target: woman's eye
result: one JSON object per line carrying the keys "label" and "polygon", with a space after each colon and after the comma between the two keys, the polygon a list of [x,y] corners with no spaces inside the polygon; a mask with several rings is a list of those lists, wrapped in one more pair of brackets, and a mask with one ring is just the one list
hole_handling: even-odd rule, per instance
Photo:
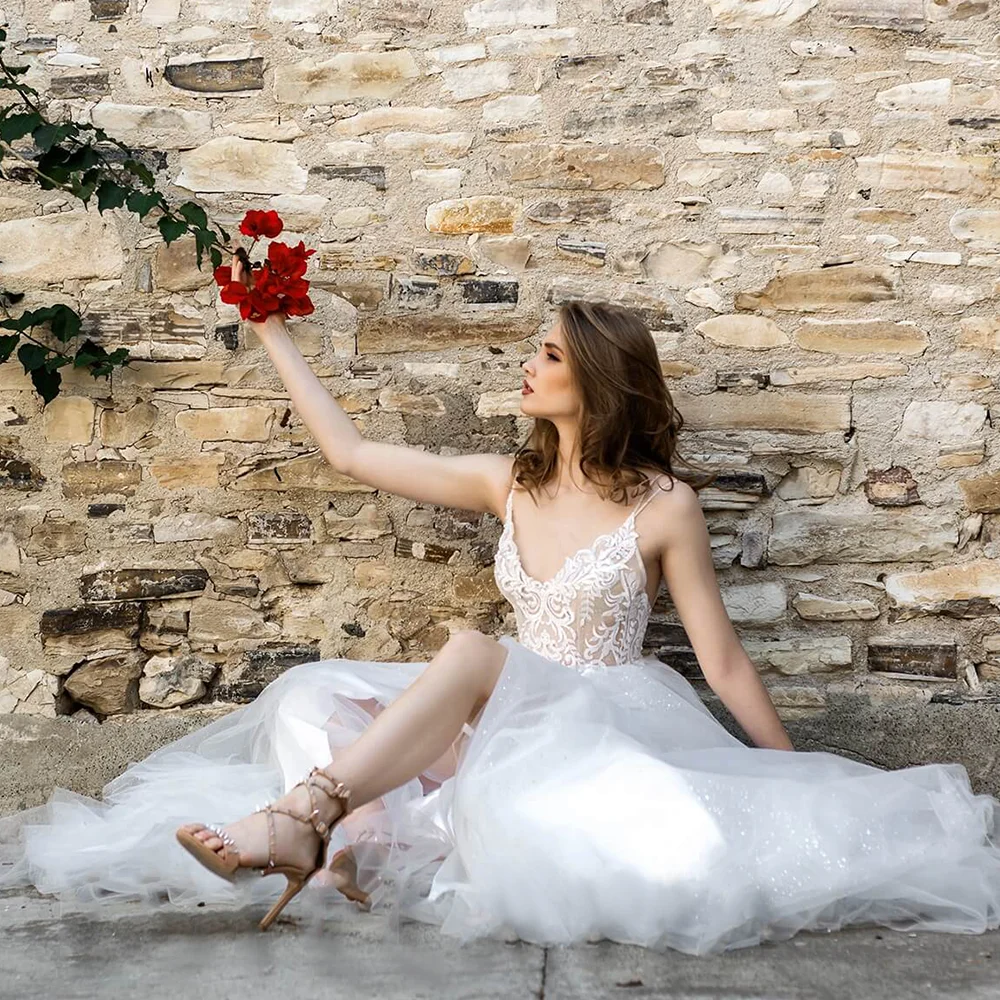
{"label": "woman's eye", "polygon": [[550,359],[558,361],[560,359],[549,351],[546,355],[546,357],[550,358]]}

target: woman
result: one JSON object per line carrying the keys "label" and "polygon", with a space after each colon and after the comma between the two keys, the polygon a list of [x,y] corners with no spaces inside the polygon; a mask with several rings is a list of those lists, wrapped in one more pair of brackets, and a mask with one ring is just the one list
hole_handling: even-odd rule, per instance
{"label": "woman", "polygon": [[[158,751],[107,785],[103,804],[57,789],[40,824],[24,826],[25,851],[11,879],[32,880],[43,892],[167,896],[174,902],[245,899],[274,898],[281,880],[236,878],[249,873],[286,875],[284,890],[260,924],[265,929],[303,885],[332,885],[371,908],[434,923],[460,940],[509,932],[538,944],[607,939],[703,954],[863,921],[910,929],[980,932],[1000,924],[1000,802],[973,793],[962,765],[942,764],[887,771],[824,752],[796,752],[728,618],[718,588],[697,491],[707,480],[675,468],[681,418],[670,402],[651,335],[636,315],[616,307],[574,303],[564,306],[534,357],[523,364],[522,411],[537,420],[528,442],[514,454],[441,455],[364,439],[295,349],[280,318],[259,325],[259,335],[328,462],[356,481],[421,502],[493,513],[504,522],[493,568],[497,586],[515,609],[517,638],[458,630],[428,663],[325,660],[289,669],[246,706]],[[706,678],[756,746],[744,746],[714,719],[684,677],[641,650],[649,610],[663,579]],[[329,846],[340,849],[323,872]],[[263,793],[275,800],[254,810]]]}

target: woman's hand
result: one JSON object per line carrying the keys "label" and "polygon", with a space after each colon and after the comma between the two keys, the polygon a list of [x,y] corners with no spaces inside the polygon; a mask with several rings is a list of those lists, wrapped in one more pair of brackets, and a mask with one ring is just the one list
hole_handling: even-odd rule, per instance
{"label": "woman's hand", "polygon": [[[253,288],[253,281],[249,264],[249,259],[245,251],[240,248],[233,256],[231,264],[232,272],[232,280],[241,284],[248,289]],[[284,328],[286,318],[283,313],[273,313],[262,322],[247,320],[255,332],[259,336],[269,328],[277,327]]]}

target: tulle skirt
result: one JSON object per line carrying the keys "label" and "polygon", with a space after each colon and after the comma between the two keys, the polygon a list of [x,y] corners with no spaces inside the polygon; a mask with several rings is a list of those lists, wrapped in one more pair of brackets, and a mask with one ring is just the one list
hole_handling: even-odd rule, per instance
{"label": "tulle skirt", "polygon": [[[492,697],[448,753],[421,775],[348,815],[332,832],[329,854],[350,844],[358,864],[358,884],[397,929],[402,920],[421,920],[462,941],[490,935],[552,945],[602,939],[704,955],[860,922],[898,929],[978,933],[1000,926],[1000,801],[973,791],[962,764],[933,764],[888,771],[827,752],[779,751],[746,746],[726,731],[680,674],[651,655],[625,666],[570,670],[504,635],[507,658]],[[428,664],[330,659],[289,668],[250,703],[152,753],[106,785],[101,802],[58,788],[47,804],[16,815],[13,864],[0,885],[24,885],[77,902],[126,897],[186,905],[274,900],[285,884],[281,877],[224,882],[199,865],[174,839],[175,827],[191,821],[227,824],[288,789],[315,765],[329,765]],[[307,888],[302,895],[327,907],[355,906],[336,891]]]}

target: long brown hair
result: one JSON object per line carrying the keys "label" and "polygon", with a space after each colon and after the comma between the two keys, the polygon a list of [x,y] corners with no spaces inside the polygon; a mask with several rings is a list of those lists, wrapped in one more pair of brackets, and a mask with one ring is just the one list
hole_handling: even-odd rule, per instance
{"label": "long brown hair", "polygon": [[[716,473],[700,470],[679,455],[677,438],[685,422],[667,390],[652,334],[636,312],[613,304],[575,300],[562,304],[557,314],[568,357],[582,400],[579,469],[602,491],[610,483],[606,498],[625,503],[631,488],[642,484],[648,489],[650,481],[643,469],[653,469],[684,481],[697,491],[715,481]],[[556,474],[558,462],[558,432],[552,421],[537,417],[529,436],[514,454],[514,478],[532,494]]]}

